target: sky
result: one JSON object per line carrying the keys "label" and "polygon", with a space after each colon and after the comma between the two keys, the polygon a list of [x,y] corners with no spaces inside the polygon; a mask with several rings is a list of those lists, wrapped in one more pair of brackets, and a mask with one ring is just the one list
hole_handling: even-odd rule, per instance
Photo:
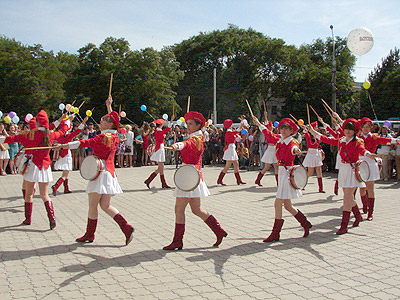
{"label": "sky", "polygon": [[329,25],[333,25],[334,36],[347,37],[351,30],[361,27],[368,28],[374,35],[374,46],[368,53],[358,57],[353,75],[356,81],[364,82],[369,74],[395,47],[399,48],[400,40],[400,20],[398,16],[400,1],[394,0],[369,1],[335,0],[328,1],[320,0],[279,0],[178,0],[108,0],[0,0],[0,34],[28,45],[41,44],[46,51],[77,53],[78,49],[89,43],[100,44],[108,37],[125,38],[130,44],[131,49],[142,49],[150,46],[158,50],[165,46],[173,45],[200,33],[226,29],[230,23],[244,29],[251,28],[272,38],[280,38],[290,45],[298,46],[311,43],[318,38],[324,39],[333,36]]}

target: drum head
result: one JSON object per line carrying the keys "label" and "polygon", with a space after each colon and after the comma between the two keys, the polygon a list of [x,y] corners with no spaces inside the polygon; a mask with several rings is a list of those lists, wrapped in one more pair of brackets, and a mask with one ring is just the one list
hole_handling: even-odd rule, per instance
{"label": "drum head", "polygon": [[188,192],[193,190],[196,189],[200,182],[200,174],[198,170],[193,166],[189,165],[184,165],[177,169],[174,175],[174,182],[177,188],[178,188],[183,191]]}
{"label": "drum head", "polygon": [[306,186],[308,181],[308,177],[307,170],[302,166],[294,166],[294,167],[291,171],[293,181],[297,189],[302,189]]}
{"label": "drum head", "polygon": [[92,180],[98,176],[99,172],[99,164],[100,162],[98,158],[93,155],[90,155],[86,157],[85,158],[82,162],[80,170],[80,173],[83,178],[87,180]]}
{"label": "drum head", "polygon": [[360,179],[365,182],[368,181],[370,174],[370,169],[368,163],[366,161],[362,161],[358,164],[359,176],[360,174]]}

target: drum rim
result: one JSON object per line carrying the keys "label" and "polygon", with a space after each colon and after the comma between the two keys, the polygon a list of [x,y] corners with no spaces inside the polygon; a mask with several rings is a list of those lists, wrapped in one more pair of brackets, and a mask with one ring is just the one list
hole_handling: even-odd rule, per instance
{"label": "drum rim", "polygon": [[[199,186],[201,178],[199,170],[194,166],[192,165],[182,165],[175,171],[174,176],[174,182],[176,186],[176,187],[184,192],[190,192],[194,190]],[[190,167],[196,170],[198,175],[198,177],[197,182],[194,188],[188,190],[184,190],[178,187],[178,185],[176,183],[176,175],[179,169],[186,168],[186,167]]]}
{"label": "drum rim", "polygon": [[81,177],[86,180],[92,181],[98,178],[101,172],[101,166],[98,170],[97,175],[93,178],[89,179],[85,178],[82,174],[82,166],[83,162],[87,159],[92,159],[89,157],[93,157],[96,160],[100,161],[100,159],[96,156],[92,154],[87,156],[83,159],[81,164],[81,168],[79,169]]}
{"label": "drum rim", "polygon": [[[295,165],[290,171],[289,173],[290,177],[290,182],[293,188],[296,188],[294,189],[298,190],[302,189],[306,187],[308,183],[308,173],[306,168],[302,165]],[[295,184],[294,177],[292,174],[295,169],[298,169],[296,168],[300,168],[304,169],[306,175],[306,179],[305,183],[303,187],[299,187]]]}
{"label": "drum rim", "polygon": [[[370,177],[370,168],[368,162],[364,160],[358,160],[355,165],[354,169],[356,178],[359,182],[367,182],[369,177]],[[360,175],[359,170],[359,165],[363,164],[361,163],[365,163],[368,169],[368,178],[364,180]]]}

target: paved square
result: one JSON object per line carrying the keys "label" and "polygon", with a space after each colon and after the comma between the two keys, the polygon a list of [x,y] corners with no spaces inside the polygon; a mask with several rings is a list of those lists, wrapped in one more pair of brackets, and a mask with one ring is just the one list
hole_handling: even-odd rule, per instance
{"label": "paved square", "polygon": [[[225,176],[226,187],[216,186],[216,180],[222,167],[204,167],[203,172],[212,196],[202,199],[202,205],[209,213],[213,214],[229,234],[218,248],[211,247],[215,240],[215,235],[202,220],[192,214],[188,206],[186,213],[186,228],[183,251],[167,252],[161,249],[172,241],[174,226],[174,200],[172,190],[163,190],[158,176],[152,183],[153,188],[149,191],[142,182],[156,167],[117,169],[118,178],[124,194],[113,197],[112,203],[136,230],[133,242],[128,247],[124,246],[125,237],[115,222],[101,210],[94,243],[81,245],[74,241],[85,232],[87,217],[87,196],[85,192],[87,182],[80,177],[79,172],[71,172],[70,187],[75,193],[53,197],[57,227],[50,232],[45,208],[39,196],[34,197],[32,226],[19,226],[25,216],[21,191],[22,177],[9,175],[0,179],[0,299],[191,299],[377,299],[400,299],[400,251],[399,184],[392,182],[376,184],[375,221],[363,221],[358,228],[349,228],[349,233],[342,236],[334,235],[341,222],[341,193],[337,196],[332,195],[334,179],[330,174],[325,174],[324,182],[326,194],[317,193],[317,181],[315,176],[311,178],[302,198],[294,201],[294,206],[302,211],[313,224],[309,238],[302,238],[303,230],[290,213],[284,212],[285,221],[279,242],[269,244],[261,243],[270,233],[274,220],[275,177],[267,174],[262,181],[264,187],[255,187],[254,182],[258,171],[242,171],[242,179],[248,184],[237,186],[232,171]],[[173,186],[174,166],[167,166],[166,181]],[[55,181],[62,173],[53,172]],[[359,194],[356,199],[360,206]]]}

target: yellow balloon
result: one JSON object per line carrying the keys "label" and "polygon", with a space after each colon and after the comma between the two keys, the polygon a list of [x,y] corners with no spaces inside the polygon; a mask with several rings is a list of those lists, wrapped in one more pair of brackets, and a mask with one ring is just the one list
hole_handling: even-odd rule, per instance
{"label": "yellow balloon", "polygon": [[184,117],[180,117],[180,119],[178,119],[182,122],[186,122],[185,121]]}
{"label": "yellow balloon", "polygon": [[7,115],[4,119],[4,120],[8,125],[11,121],[11,118],[8,116]]}
{"label": "yellow balloon", "polygon": [[75,107],[75,108],[74,112],[77,113],[79,113],[79,108]]}
{"label": "yellow balloon", "polygon": [[87,116],[90,117],[92,116],[92,111],[91,110],[87,110],[86,113]]}
{"label": "yellow balloon", "polygon": [[69,118],[68,114],[63,120],[68,120]]}
{"label": "yellow balloon", "polygon": [[363,83],[363,86],[367,91],[370,87],[370,82],[366,81]]}

